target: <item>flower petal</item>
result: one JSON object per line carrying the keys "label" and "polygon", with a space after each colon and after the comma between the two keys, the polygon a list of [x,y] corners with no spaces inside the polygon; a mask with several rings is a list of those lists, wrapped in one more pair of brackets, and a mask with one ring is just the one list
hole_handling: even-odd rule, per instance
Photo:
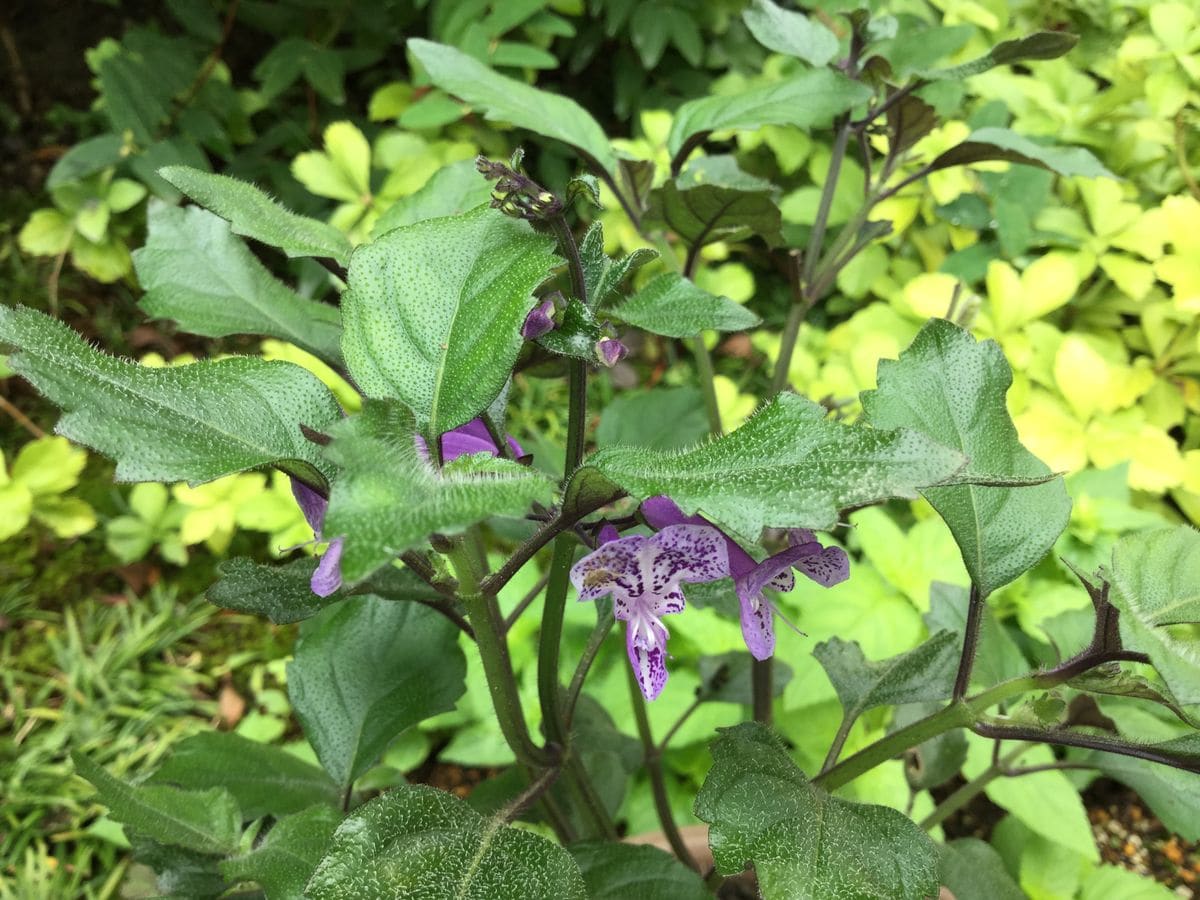
{"label": "flower petal", "polygon": [[818,552],[809,554],[801,559],[795,564],[795,568],[824,587],[831,587],[848,579],[849,575],[849,561],[846,552],[839,546],[822,547]]}
{"label": "flower petal", "polygon": [[[668,497],[660,495],[646,499],[641,506],[641,512],[647,523],[656,530],[662,530],[672,525],[683,524],[717,527],[700,515],[685,516],[678,506]],[[731,573],[735,578],[747,575],[754,569],[757,563],[739,544],[721,532],[725,540]]]}
{"label": "flower petal", "polygon": [[747,575],[734,579],[741,609],[741,622],[744,639],[752,655],[760,660],[770,657],[774,650],[773,605],[762,595],[765,587],[776,587],[786,580],[792,582],[785,590],[794,585],[794,579],[790,573],[792,566],[801,560],[810,552],[808,545],[790,547],[766,559]]}
{"label": "flower petal", "polygon": [[463,425],[462,428],[453,430],[442,435],[441,442],[444,463],[448,463],[461,456],[479,453],[485,453],[492,456],[497,456],[497,451],[496,447],[489,434],[481,437],[464,430],[468,427]]}
{"label": "flower petal", "polygon": [[328,597],[337,591],[342,583],[342,577],[340,569],[340,560],[343,548],[343,538],[338,538],[330,543],[311,579],[310,586],[314,594],[321,597]]}
{"label": "flower petal", "polygon": [[610,523],[606,523],[600,530],[597,536],[598,545],[602,545],[620,539],[619,531]]}
{"label": "flower petal", "polygon": [[716,580],[730,575],[728,552],[724,536],[714,527],[706,525],[672,525],[662,530],[646,541],[641,550],[641,555],[648,568],[649,582],[647,589],[651,594],[660,595],[682,582],[696,583]]}
{"label": "flower petal", "polygon": [[[577,562],[570,571],[570,579],[578,592],[580,601],[594,601],[612,592],[614,597],[614,613],[618,619],[628,619],[628,600],[640,598],[645,589],[639,556],[639,552],[648,539],[637,534],[606,543]],[[621,607],[625,603],[624,615]]]}
{"label": "flower petal", "polygon": [[665,686],[668,676],[665,663],[667,634],[666,629],[654,619],[632,622],[627,625],[627,649],[629,660],[641,691],[648,701],[657,698]]}
{"label": "flower petal", "polygon": [[774,607],[760,593],[755,597],[744,597],[739,591],[739,598],[741,609],[740,621],[744,640],[752,656],[759,661],[772,657],[775,647],[774,620]]}
{"label": "flower petal", "polygon": [[290,478],[292,492],[305,518],[315,535],[319,536],[322,528],[324,516],[328,506],[328,501],[307,485],[295,478]]}

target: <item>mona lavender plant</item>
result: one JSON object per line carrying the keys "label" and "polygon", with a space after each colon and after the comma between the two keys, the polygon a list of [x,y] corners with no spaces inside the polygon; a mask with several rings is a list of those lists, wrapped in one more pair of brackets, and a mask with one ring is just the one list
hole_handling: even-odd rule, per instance
{"label": "mona lavender plant", "polygon": [[[976,666],[981,641],[994,638],[987,598],[1047,556],[1071,509],[1062,480],[1020,445],[1004,400],[1012,375],[999,347],[944,319],[930,319],[899,359],[883,362],[858,419],[837,418],[787,388],[799,326],[852,258],[891,228],[871,217],[881,202],[933,171],[983,160],[1040,166],[1065,175],[1105,174],[1085,151],[1067,154],[988,128],[930,160],[910,159],[911,147],[938,120],[922,89],[1005,63],[1062,55],[1075,39],[1051,32],[1004,44],[965,66],[903,74],[898,48],[922,41],[856,11],[827,23],[756,0],[744,22],[762,44],[797,61],[780,80],[682,104],[669,131],[670,175],[619,156],[593,118],[574,102],[500,75],[453,47],[413,38],[408,49],[434,85],[484,113],[568,145],[590,173],[553,192],[522,171],[520,156],[439,173],[439,188],[356,247],[335,227],[287,211],[250,184],[180,166],[159,173],[200,207],[150,209],[150,240],[167,227],[192,237],[134,259],[146,277],[200,252],[248,274],[284,337],[301,341],[361,391],[361,410],[349,415],[320,380],[297,365],[242,356],[154,370],[106,355],[60,323],[26,308],[0,309],[0,335],[13,369],[64,410],[58,431],[115,459],[119,480],[199,483],[254,468],[285,472],[325,554],[273,566],[231,559],[208,596],[216,603],[302,626],[287,676],[289,699],[320,766],[222,732],[191,740],[147,782],[124,784],[78,750],[74,764],[168,885],[195,878],[209,896],[254,882],[270,896],[626,897],[652,883],[679,897],[703,896],[751,868],[761,896],[926,898],[971,869],[995,896],[1016,890],[1002,865],[925,833],[953,810],[945,804],[919,823],[895,809],[830,793],[894,758],[926,759],[946,736],[1052,745],[1061,755],[1039,766],[1090,767],[1136,783],[1149,776],[1172,786],[1157,813],[1187,829],[1176,805],[1199,769],[1194,601],[1200,578],[1200,537],[1185,527],[1123,539],[1106,569],[1079,577],[1095,611],[1090,642],[1063,661],[1032,664],[1015,645],[1003,665]],[[781,681],[774,624],[799,573],[829,589],[849,577],[850,557],[833,539],[845,510],[923,495],[954,535],[973,587],[946,602],[927,642],[884,661],[868,661],[857,644],[817,633],[812,648],[844,711],[822,767],[806,774],[769,722]],[[705,333],[757,328],[758,316],[696,284],[709,243],[761,240],[792,278],[775,374],[748,422],[725,433]],[[625,441],[590,449],[594,372],[632,361],[622,337],[636,328],[669,347],[690,345],[709,423],[709,440],[682,448]],[[476,656],[496,725],[514,763],[470,804],[430,787],[363,779],[398,735],[454,708],[466,689],[466,653]],[[813,227],[787,247],[774,188],[703,148],[710,135],[770,125],[833,132],[830,164]],[[700,685],[688,706],[667,679],[668,624],[700,589],[734,601],[748,653],[699,660]],[[712,700],[750,708],[755,718],[711,736],[712,766],[689,808],[707,826],[709,861],[683,838],[662,760],[695,710]],[[551,475],[504,433],[508,397],[516,374],[565,382],[563,467]],[[599,201],[601,184],[660,257],[662,272],[625,298],[625,282],[654,252],[609,257],[599,223],[576,236],[580,201]],[[1084,723],[1074,698],[1125,692],[1158,705],[1181,724],[1168,741]],[[277,284],[237,236],[320,262],[345,286],[332,310]],[[633,721],[588,679],[619,621],[628,658]],[[620,842],[629,786],[647,785],[669,854]],[[841,164],[853,145],[862,150],[866,194],[839,234],[826,236]],[[538,609],[536,686],[517,679],[509,631]],[[571,586],[598,614],[584,646],[563,638]],[[844,759],[841,752],[863,713],[884,706],[898,710],[891,731],[872,726]],[[665,734],[655,737],[645,701],[686,706]],[[544,574],[525,602],[502,608],[513,579],[528,568]],[[952,801],[1011,774],[1005,754]],[[491,203],[458,211],[480,177],[493,184]],[[914,799],[935,784],[909,773]]]}

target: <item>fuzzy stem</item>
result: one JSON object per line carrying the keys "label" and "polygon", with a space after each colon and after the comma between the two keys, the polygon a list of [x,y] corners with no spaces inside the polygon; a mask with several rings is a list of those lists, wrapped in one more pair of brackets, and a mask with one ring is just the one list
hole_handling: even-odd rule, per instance
{"label": "fuzzy stem", "polygon": [[1016,760],[1029,749],[1030,744],[1021,744],[1006,755],[998,759],[979,775],[962,785],[947,797],[928,815],[919,823],[920,827],[927,831],[941,824],[952,815],[961,809],[986,789],[991,782],[1006,775],[1008,764]]}

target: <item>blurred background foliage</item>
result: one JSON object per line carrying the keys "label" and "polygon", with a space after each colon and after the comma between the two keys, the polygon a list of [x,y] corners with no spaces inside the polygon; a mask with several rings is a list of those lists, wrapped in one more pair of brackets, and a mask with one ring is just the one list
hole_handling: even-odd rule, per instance
{"label": "blurred background foliage", "polygon": [[[398,200],[418,195],[435,171],[481,152],[502,158],[523,142],[535,178],[560,190],[577,165],[567,150],[484,120],[429,83],[402,50],[405,37],[424,36],[455,45],[507,74],[574,97],[602,122],[622,152],[668,173],[671,112],[685,99],[777,79],[797,63],[763,51],[741,22],[742,0],[390,0],[368,3],[172,0],[156,5],[79,0],[53,54],[38,59],[53,18],[29,5],[0,14],[9,51],[0,110],[9,133],[0,242],[0,300],[48,308],[105,346],[159,366],[222,353],[252,353],[306,364],[349,404],[354,392],[312,356],[282,341],[200,340],[142,323],[137,263],[149,203],[180,199],[154,170],[180,162],[255,180],[297,211],[320,215],[360,242]],[[903,190],[877,211],[895,225],[839,274],[832,299],[808,315],[790,371],[793,386],[842,415],[856,416],[858,392],[873,387],[878,359],[896,357],[928,316],[947,315],[1001,344],[1016,373],[1008,401],[1025,445],[1068,478],[1075,510],[1052,556],[994,597],[995,638],[1004,651],[1046,661],[1075,644],[1090,604],[1062,559],[1088,570],[1104,563],[1117,536],[1169,522],[1200,522],[1200,13],[1188,2],[1089,0],[882,0],[872,3],[883,40],[927,30],[903,69],[974,58],[1001,40],[1037,30],[1071,31],[1082,38],[1069,56],[936,85],[922,95],[944,119],[912,149],[926,159],[988,125],[1089,148],[1117,179],[1069,179],[1028,167],[991,164],[942,171]],[[248,473],[201,486],[113,485],[111,464],[48,435],[54,412],[0,367],[0,621],[4,730],[0,737],[0,897],[137,895],[154,887],[125,861],[122,832],[88,804],[89,787],[69,776],[68,747],[85,750],[116,774],[146,772],[180,739],[215,725],[307,755],[281,688],[295,630],[216,610],[201,598],[221,559],[236,552],[266,558],[314,548],[284,479]],[[831,685],[810,653],[812,642],[837,634],[878,660],[917,645],[967,580],[950,534],[923,502],[855,512],[838,536],[852,553],[854,578],[827,594],[805,583],[780,602],[811,638],[783,632],[779,655],[793,670],[778,723],[805,769],[817,767],[841,716]],[[1031,897],[1155,897],[1155,884],[1114,873],[1078,793],[1092,776],[1052,771],[996,783],[993,842]],[[785,269],[754,243],[716,243],[705,248],[699,283],[752,308],[765,324],[714,347],[725,426],[741,423],[764,392],[790,298]],[[598,443],[661,441],[665,415],[676,446],[702,439],[708,428],[687,362],[670,342],[651,339],[593,388]],[[382,788],[437,761],[488,773],[511,762],[472,654],[467,693],[456,709],[403,736],[365,783]],[[814,219],[831,152],[825,135],[772,125],[724,139],[743,169],[778,188],[786,236],[802,237]],[[565,392],[556,382],[516,377],[508,428],[545,465],[562,456]],[[739,628],[714,601],[673,622],[673,696],[690,699],[700,657],[739,649]],[[682,823],[709,763],[705,738],[742,715],[737,704],[712,702],[688,720],[665,760]],[[934,803],[895,760],[853,785],[854,795],[923,815]],[[604,648],[588,692],[616,723],[632,723],[617,645]],[[1177,733],[1125,698],[1102,701],[1101,714],[1156,738]],[[843,168],[829,224],[846,222],[863,194],[863,171],[851,153]],[[608,250],[629,252],[646,244],[611,196],[603,197]],[[512,631],[515,667],[532,689],[537,609]],[[308,297],[330,293],[326,272],[309,260],[275,264]],[[621,813],[633,834],[657,827],[645,784],[627,793]],[[1183,890],[1197,879],[1197,857],[1167,854],[1156,873]],[[568,610],[566,656],[581,652],[591,624],[582,610]],[[856,724],[848,750],[877,738],[891,725],[880,710]],[[539,583],[532,566],[505,590],[508,611]],[[656,733],[664,733],[681,710],[662,701],[650,707]],[[618,741],[608,751],[618,776],[639,766]],[[966,771],[986,766],[989,747],[971,738]],[[1030,791],[1057,810],[1053,830]],[[852,4],[808,3],[818,17]],[[638,284],[661,272],[661,263],[638,272]]]}

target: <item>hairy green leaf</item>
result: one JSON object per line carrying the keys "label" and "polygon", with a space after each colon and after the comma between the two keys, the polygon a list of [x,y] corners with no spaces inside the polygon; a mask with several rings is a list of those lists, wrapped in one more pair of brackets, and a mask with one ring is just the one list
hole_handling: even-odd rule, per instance
{"label": "hairy green leaf", "polygon": [[311,617],[323,608],[341,599],[340,594],[322,598],[312,592],[310,582],[318,563],[316,558],[302,558],[278,565],[263,565],[243,556],[221,561],[218,567],[219,578],[207,591],[205,596],[208,601],[219,607],[264,617],[276,624],[289,624]]}
{"label": "hairy green leaf", "polygon": [[241,832],[242,815],[232,795],[224,789],[189,791],[167,786],[133,786],[111,775],[103,768],[78,751],[71,754],[76,773],[97,787],[97,799],[108,808],[112,817],[135,831],[160,843],[212,855],[229,853],[236,849]]}
{"label": "hairy green leaf", "polygon": [[719,872],[730,875],[740,873],[747,862],[753,864],[762,896],[776,900],[838,900],[842,898],[881,897],[914,900],[938,895],[937,848],[918,826],[896,809],[841,800],[812,785],[794,764],[778,738],[760,724],[746,723],[725,730],[712,746],[714,763],[695,801],[695,815],[710,824],[710,843]]}
{"label": "hairy green leaf", "polygon": [[922,77],[927,80],[960,80],[981,73],[997,66],[1029,60],[1048,60],[1063,56],[1078,43],[1078,36],[1064,32],[1041,31],[1017,39],[1002,41],[987,53],[962,65],[922,72]]}
{"label": "hairy green leaf", "polygon": [[463,160],[446,166],[434,173],[423,187],[412,194],[398,200],[380,216],[373,229],[373,237],[378,237],[396,228],[436,218],[461,215],[491,200],[492,185],[478,172],[474,160]]}
{"label": "hairy green leaf", "polygon": [[602,128],[588,112],[573,100],[544,91],[498,73],[456,48],[418,38],[410,38],[406,45],[437,86],[482,110],[489,121],[504,121],[539,134],[562,141],[578,150],[587,161],[610,173],[616,170],[616,158]]}
{"label": "hairy green leaf", "polygon": [[[885,428],[910,427],[964,453],[970,461],[956,479],[1044,478],[1050,474],[1049,468],[1021,445],[1004,400],[1012,381],[1012,372],[999,346],[993,341],[978,342],[967,332],[944,320],[934,319],[929,321],[897,361],[884,360],[879,364],[878,389],[862,393],[863,408],[873,425]],[[1061,477],[1044,483],[1018,487],[995,487],[973,484],[929,488],[922,492],[945,520],[959,546],[972,580],[984,597],[1035,565],[1049,551],[1069,520],[1071,504]]]}
{"label": "hairy green leaf", "polygon": [[976,838],[960,838],[939,847],[940,862],[939,871],[941,884],[948,887],[956,900],[1025,900],[1026,895],[1014,881],[1006,869],[1002,858],[990,845]]}
{"label": "hairy green leaf", "polygon": [[334,306],[301,297],[274,277],[233,233],[227,221],[198,207],[179,208],[156,202],[149,207],[147,242],[132,255],[138,279],[147,292],[139,303],[149,316],[174,320],[182,330],[207,337],[221,337],[238,334],[265,335],[289,341],[332,363],[340,360],[341,316]]}
{"label": "hairy green leaf", "polygon": [[781,217],[777,201],[777,189],[769,182],[741,172],[732,156],[711,156],[694,161],[676,178],[669,180],[651,194],[645,222],[659,224],[675,232],[688,246],[701,246],[721,240],[739,240],[755,233],[772,245],[780,242]]}
{"label": "hairy green leaf", "polygon": [[166,368],[147,368],[97,352],[67,326],[38,312],[20,307],[0,309],[0,343],[15,347],[8,364],[65,411],[57,426],[58,432],[117,460],[116,478],[127,481],[202,482],[249,469],[274,466],[309,480],[319,480],[333,471],[299,429],[302,424],[322,431],[341,417],[341,409],[327,388],[313,375],[295,364],[251,358],[234,358]]}
{"label": "hairy green leaf", "polygon": [[1178,701],[1185,706],[1200,704],[1200,642],[1195,625],[1200,622],[1200,534],[1186,525],[1128,535],[1118,541],[1113,550],[1112,583],[1115,589],[1108,599],[1120,612],[1121,632],[1131,646],[1149,653],[1151,660]]}
{"label": "hairy green leaf", "polygon": [[580,869],[586,886],[586,895],[593,900],[706,900],[712,898],[699,875],[670,854],[653,846],[594,841],[571,844],[569,849]]}
{"label": "hairy green leaf", "polygon": [[996,127],[985,127],[972,132],[965,141],[943,152],[929,164],[931,171],[983,161],[1005,161],[1038,167],[1065,176],[1104,177],[1116,177],[1088,151],[1079,147],[1059,147],[1042,145],[1007,129]]}
{"label": "hairy green leaf", "polygon": [[727,332],[747,330],[759,324],[761,320],[749,310],[726,297],[713,295],[676,273],[662,273],[624,303],[612,311],[613,315],[630,324],[652,333],[675,338],[694,337],[702,331],[710,329]]}
{"label": "hairy green leaf", "polygon": [[534,501],[550,502],[554,486],[544,474],[510,461],[477,455],[460,457],[440,471],[418,456],[412,420],[405,412],[382,404],[368,403],[363,412],[329,429],[334,439],[326,454],[343,470],[334,485],[323,531],[327,537],[346,537],[341,566],[346,584],[352,587],[395,558],[398,554],[425,541],[431,533],[453,534],[493,515],[522,515]]}
{"label": "hairy green leaf", "polygon": [[192,200],[230,222],[233,232],[281,249],[290,257],[330,258],[344,265],[348,262],[352,247],[344,234],[332,226],[287,210],[254,185],[226,176],[208,173],[186,166],[166,166],[158,170],[159,175]]}
{"label": "hairy green leaf", "polygon": [[596,344],[604,335],[604,330],[596,318],[592,309],[572,296],[561,314],[558,326],[537,338],[538,345],[555,354],[584,360],[593,363],[597,362]]}
{"label": "hairy green leaf", "polygon": [[351,375],[368,396],[398,398],[415,412],[422,428],[429,434],[441,434],[474,418],[502,391],[523,342],[519,329],[535,302],[533,291],[560,261],[553,253],[553,238],[535,233],[527,223],[505,216],[496,210],[481,207],[459,217],[430,220],[395,229],[356,252],[348,274],[349,287],[342,299],[344,334],[342,348]]}
{"label": "hairy green leaf", "polygon": [[197,791],[215,788],[227,790],[235,799],[245,820],[249,821],[268,815],[280,816],[298,812],[315,804],[325,804],[331,808],[340,800],[336,786],[322,770],[279,748],[248,739],[233,733],[212,731],[199,733],[176,745],[168,759],[151,777],[151,783],[166,784]]}
{"label": "hairy green leaf", "polygon": [[414,603],[395,603],[372,596],[348,599],[304,623],[287,671],[288,695],[307,737],[326,771],[343,790],[375,763],[399,732],[430,716],[449,710],[465,690],[465,663],[455,626],[433,609]]}
{"label": "hairy green leaf", "polygon": [[705,97],[685,102],[676,112],[668,138],[668,149],[674,156],[687,144],[695,144],[697,138],[717,130],[753,130],[765,125],[794,125],[804,128],[821,127],[829,124],[834,117],[868,100],[871,95],[870,88],[830,69],[821,68],[775,82],[751,88],[736,94]]}
{"label": "hairy green leaf", "polygon": [[755,541],[764,526],[828,529],[836,523],[838,510],[891,497],[914,497],[919,488],[945,480],[965,464],[962,454],[908,429],[885,430],[828,421],[823,408],[794,394],[783,394],[770,401],[739,429],[724,437],[682,454],[637,448],[607,447],[590,457],[581,471],[594,470],[639,500],[666,493],[689,515],[700,513],[749,542]]}
{"label": "hairy green leaf", "polygon": [[331,846],[311,879],[306,894],[312,900],[356,900],[360,898],[443,897],[458,900],[584,900],[587,894],[579,869],[566,850],[541,836],[505,825],[501,819],[485,819],[455,796],[424,785],[399,787],[375,799],[351,814],[335,832]]}
{"label": "hairy green leaf", "polygon": [[341,821],[341,815],[328,806],[316,806],[279,819],[270,829],[261,843],[248,852],[220,863],[220,872],[231,882],[252,881],[261,886],[270,900],[302,900],[307,882],[326,851],[334,833]]}
{"label": "hairy green leaf", "polygon": [[622,282],[634,271],[658,256],[658,252],[647,248],[639,248],[619,259],[614,259],[605,254],[602,222],[596,221],[590,226],[579,244],[580,260],[584,275],[588,306],[600,308],[616,295]]}
{"label": "hairy green leaf", "polygon": [[672,388],[659,387],[649,390],[618,394],[603,410],[595,434],[597,447],[622,446],[646,447],[661,450],[681,450],[697,445],[710,431],[700,390],[692,386]]}
{"label": "hairy green leaf", "polygon": [[770,0],[754,0],[753,4],[743,12],[742,19],[757,41],[770,50],[796,57],[815,67],[825,66],[837,55],[839,47],[838,37],[825,26],[801,13],[783,9]]}

